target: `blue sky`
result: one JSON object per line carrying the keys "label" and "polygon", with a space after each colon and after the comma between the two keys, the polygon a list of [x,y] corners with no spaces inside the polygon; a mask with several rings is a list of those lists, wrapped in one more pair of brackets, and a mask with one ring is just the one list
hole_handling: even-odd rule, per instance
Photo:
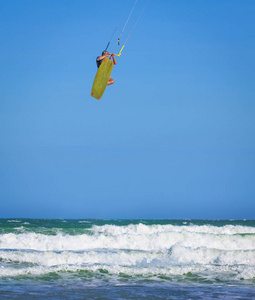
{"label": "blue sky", "polygon": [[[0,217],[79,218],[156,218],[255,219],[255,96],[255,0],[224,0],[192,1],[170,0],[150,1],[144,13],[111,73],[116,83],[108,88],[99,102],[90,96],[93,80],[97,70],[95,59],[105,47],[119,19],[126,1],[97,1],[75,0],[38,1],[27,0],[7,1],[1,0],[0,8]],[[146,0],[138,0],[134,13],[121,39],[123,44]],[[117,38],[116,34],[109,48],[111,52]],[[122,29],[122,22],[117,31]]]}

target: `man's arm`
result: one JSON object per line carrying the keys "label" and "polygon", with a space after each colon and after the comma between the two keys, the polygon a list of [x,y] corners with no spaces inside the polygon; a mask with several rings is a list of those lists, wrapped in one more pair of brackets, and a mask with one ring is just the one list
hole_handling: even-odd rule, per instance
{"label": "man's arm", "polygon": [[111,56],[111,53],[107,53],[101,56],[97,57],[97,61],[103,60],[105,57]]}
{"label": "man's arm", "polygon": [[111,53],[107,53],[101,56],[97,57],[97,61],[101,61],[102,60],[106,57],[108,57],[112,56],[112,58],[115,66],[117,63],[115,56],[116,54]]}
{"label": "man's arm", "polygon": [[115,54],[112,54],[112,58],[114,63],[115,66],[117,63],[115,56]]}

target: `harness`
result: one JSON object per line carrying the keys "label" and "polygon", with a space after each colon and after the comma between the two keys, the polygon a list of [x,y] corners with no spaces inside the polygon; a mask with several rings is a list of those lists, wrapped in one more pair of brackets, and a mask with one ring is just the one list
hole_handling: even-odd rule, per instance
{"label": "harness", "polygon": [[[98,69],[103,61],[103,59],[98,61],[96,58],[96,61],[97,67]],[[98,55],[97,59],[99,57]]]}

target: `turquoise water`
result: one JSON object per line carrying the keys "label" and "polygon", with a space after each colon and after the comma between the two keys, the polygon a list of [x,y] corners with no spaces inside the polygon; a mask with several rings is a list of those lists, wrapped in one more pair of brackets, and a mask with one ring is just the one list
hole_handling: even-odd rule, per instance
{"label": "turquoise water", "polygon": [[226,299],[250,299],[255,297],[255,221],[247,220],[238,221],[230,220],[226,221],[196,220],[98,220],[86,219],[82,220],[22,219],[0,219],[0,299],[18,299],[22,298],[45,299],[184,299],[209,299],[213,298]]}

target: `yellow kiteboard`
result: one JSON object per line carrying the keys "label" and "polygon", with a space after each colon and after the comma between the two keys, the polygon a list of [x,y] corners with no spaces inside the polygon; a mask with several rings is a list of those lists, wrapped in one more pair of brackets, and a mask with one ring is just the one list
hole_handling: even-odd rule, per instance
{"label": "yellow kiteboard", "polygon": [[99,68],[95,77],[92,88],[91,92],[91,96],[99,100],[102,96],[107,86],[113,67],[113,61],[105,57]]}

